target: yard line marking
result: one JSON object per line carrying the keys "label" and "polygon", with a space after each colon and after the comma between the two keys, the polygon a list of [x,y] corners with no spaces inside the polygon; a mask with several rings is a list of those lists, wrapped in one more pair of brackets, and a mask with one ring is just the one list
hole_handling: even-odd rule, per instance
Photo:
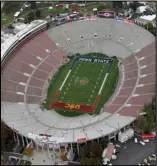
{"label": "yard line marking", "polygon": [[69,71],[61,86],[59,89],[60,91],[62,89],[65,83],[71,72],[71,70],[69,70]]}
{"label": "yard line marking", "polygon": [[99,91],[98,94],[99,96],[101,94],[103,87],[108,75],[108,73],[106,73],[105,77]]}

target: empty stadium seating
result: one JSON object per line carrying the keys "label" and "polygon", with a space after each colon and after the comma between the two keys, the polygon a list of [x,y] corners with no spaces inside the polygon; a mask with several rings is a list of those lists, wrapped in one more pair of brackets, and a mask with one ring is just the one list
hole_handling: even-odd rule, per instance
{"label": "empty stadium seating", "polygon": [[[28,42],[23,45],[15,54],[2,72],[1,77],[2,77],[1,96],[2,109],[1,110],[3,120],[12,128],[13,127],[26,137],[28,133],[38,134],[43,133],[52,135],[56,137],[64,137],[66,142],[77,142],[77,138],[85,137],[90,140],[96,138],[109,134],[125,126],[133,121],[137,116],[138,110],[146,103],[150,101],[155,92],[155,38],[148,32],[144,29],[135,25],[125,23],[110,19],[98,19],[94,21],[74,22],[62,25],[51,29],[36,36]],[[71,118],[63,117],[54,111],[42,111],[40,106],[43,101],[43,90],[48,78],[56,72],[62,64],[64,60],[64,58],[69,52],[78,53],[101,52],[111,56],[118,56],[122,61],[122,65],[124,69],[123,77],[121,79],[122,84],[112,98],[112,100],[105,105],[101,114],[97,116],[83,115],[79,117]],[[62,48],[58,48],[56,43],[58,43]],[[81,34],[84,38],[79,38]],[[72,41],[68,42],[68,37]],[[93,35],[97,32],[97,36]]]}

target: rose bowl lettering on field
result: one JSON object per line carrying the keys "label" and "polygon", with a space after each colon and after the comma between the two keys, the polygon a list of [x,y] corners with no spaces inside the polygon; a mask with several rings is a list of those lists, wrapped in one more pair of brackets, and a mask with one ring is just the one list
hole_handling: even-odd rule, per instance
{"label": "rose bowl lettering on field", "polygon": [[78,60],[82,62],[89,62],[102,63],[107,63],[105,64],[110,63],[111,63],[111,60],[110,59],[106,59],[94,58],[79,58]]}

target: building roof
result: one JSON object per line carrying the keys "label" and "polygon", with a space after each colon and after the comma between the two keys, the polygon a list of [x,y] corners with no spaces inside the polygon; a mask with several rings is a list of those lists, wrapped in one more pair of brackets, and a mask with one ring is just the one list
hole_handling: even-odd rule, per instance
{"label": "building roof", "polygon": [[156,14],[152,14],[154,15],[146,15],[148,16],[145,15],[140,17],[140,18],[145,20],[150,21],[154,20],[156,18]]}

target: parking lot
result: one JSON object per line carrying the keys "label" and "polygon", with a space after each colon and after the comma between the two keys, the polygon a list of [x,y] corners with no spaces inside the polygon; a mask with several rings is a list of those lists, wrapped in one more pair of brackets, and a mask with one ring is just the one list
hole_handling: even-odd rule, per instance
{"label": "parking lot", "polygon": [[[138,165],[139,163],[142,164],[144,163],[144,159],[153,154],[155,154],[155,140],[150,140],[150,142],[146,143],[144,146],[138,143],[136,144],[135,145],[134,138],[130,139],[132,140],[127,141],[127,143],[122,143],[124,144],[118,143],[117,144],[121,146],[119,148],[115,148],[119,151],[118,157],[117,159],[112,161],[111,163],[114,165]],[[151,164],[154,164],[155,166],[155,162]]]}

